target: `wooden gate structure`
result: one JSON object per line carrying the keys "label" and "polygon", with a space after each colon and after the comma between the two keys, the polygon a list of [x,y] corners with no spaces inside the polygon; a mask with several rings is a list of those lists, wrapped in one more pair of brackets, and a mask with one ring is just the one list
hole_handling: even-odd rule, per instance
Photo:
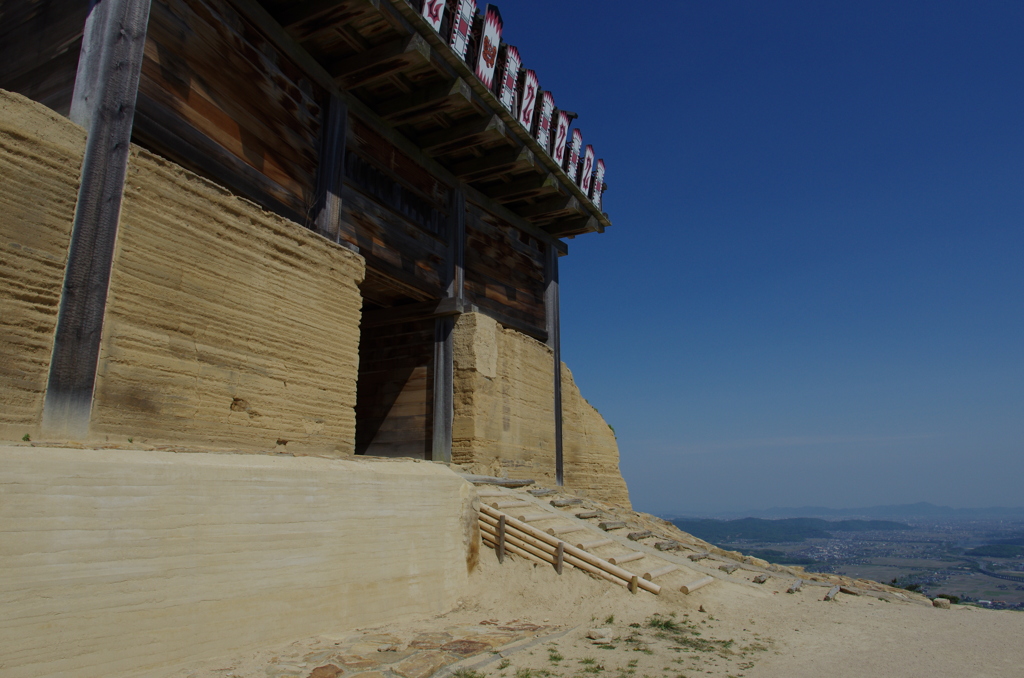
{"label": "wooden gate structure", "polygon": [[513,46],[503,42],[503,22],[496,6],[477,7],[473,0],[57,0],[0,0],[0,87],[39,101],[87,129],[89,136],[43,416],[87,418],[130,141],[167,158],[272,211],[358,252],[366,261],[357,415],[357,452],[448,460],[451,456],[453,396],[452,325],[457,314],[476,310],[553,348],[557,476],[562,479],[558,281],[558,258],[568,253],[563,239],[603,230],[611,224],[601,208],[605,166],[572,123],[576,115],[565,110]]}

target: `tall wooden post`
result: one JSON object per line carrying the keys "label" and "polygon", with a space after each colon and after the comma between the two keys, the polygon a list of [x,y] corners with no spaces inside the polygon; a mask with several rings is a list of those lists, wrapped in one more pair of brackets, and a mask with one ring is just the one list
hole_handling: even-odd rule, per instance
{"label": "tall wooden post", "polygon": [[70,112],[71,120],[87,129],[87,140],[52,355],[42,425],[47,434],[59,437],[84,437],[88,431],[105,308],[128,161],[135,108],[150,9],[150,0],[92,0],[87,18]]}
{"label": "tall wooden post", "polygon": [[[452,455],[454,404],[454,356],[453,333],[456,316],[446,316],[435,319],[434,379],[432,457],[434,461],[450,462]],[[450,207],[448,260],[446,274],[449,281],[445,296],[456,300],[459,308],[464,298],[464,254],[466,207],[464,192],[459,187],[452,190]]]}
{"label": "tall wooden post", "polygon": [[562,486],[564,482],[562,397],[562,383],[560,349],[560,322],[559,299],[558,254],[553,244],[547,246],[545,302],[547,337],[547,345],[552,348],[554,366],[554,406],[556,478],[558,486]]}
{"label": "tall wooden post", "polygon": [[337,243],[341,243],[341,221],[342,191],[347,134],[347,105],[335,95],[331,94],[324,107],[319,162],[317,173],[316,202],[311,225],[313,229],[325,237]]}

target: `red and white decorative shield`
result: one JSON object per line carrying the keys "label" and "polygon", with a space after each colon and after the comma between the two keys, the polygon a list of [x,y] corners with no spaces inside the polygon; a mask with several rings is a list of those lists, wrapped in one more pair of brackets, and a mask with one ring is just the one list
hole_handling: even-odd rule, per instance
{"label": "red and white decorative shield", "polygon": [[585,150],[579,182],[580,187],[584,193],[589,196],[592,185],[595,154],[593,146],[588,144]]}
{"label": "red and white decorative shield", "polygon": [[556,122],[553,136],[552,155],[553,159],[562,167],[564,167],[564,163],[568,138],[568,130],[570,122],[570,118],[569,114],[563,111],[559,111],[556,117]]}
{"label": "red and white decorative shield", "polygon": [[536,72],[528,69],[525,73],[522,79],[520,98],[520,107],[518,117],[519,122],[526,128],[527,132],[533,132],[534,115],[538,101],[539,94],[539,84]]}
{"label": "red and white decorative shield", "polygon": [[503,22],[497,7],[489,4],[486,6],[480,45],[480,49],[475,72],[477,76],[489,90],[493,90],[494,78],[503,27]]}
{"label": "red and white decorative shield", "polygon": [[605,177],[605,163],[603,159],[597,160],[596,170],[594,174],[594,181],[590,196],[593,203],[599,210],[602,205],[602,198],[604,189]]}
{"label": "red and white decorative shield", "polygon": [[580,154],[582,147],[582,131],[577,128],[572,131],[572,138],[567,153],[565,169],[568,176],[572,181],[577,182],[579,166]]}
{"label": "red and white decorative shield", "polygon": [[436,32],[440,33],[442,21],[445,9],[445,0],[424,0],[421,12],[422,16],[429,22]]}
{"label": "red and white decorative shield", "polygon": [[543,93],[537,121],[536,140],[550,155],[551,149],[552,132],[551,127],[555,105],[553,95],[548,90]]}
{"label": "red and white decorative shield", "polygon": [[521,65],[521,58],[517,48],[513,46],[503,46],[504,57],[498,93],[499,102],[511,113],[515,116],[517,111],[518,95],[517,87]]}
{"label": "red and white decorative shield", "polygon": [[450,47],[461,59],[465,60],[469,42],[470,33],[473,26],[473,21],[476,14],[476,0],[458,0],[457,8],[452,27],[452,32],[450,40]]}

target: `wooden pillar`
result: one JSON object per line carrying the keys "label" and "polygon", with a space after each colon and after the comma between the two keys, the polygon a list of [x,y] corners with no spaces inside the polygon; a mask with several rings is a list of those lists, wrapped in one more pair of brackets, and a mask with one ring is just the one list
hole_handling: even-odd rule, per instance
{"label": "wooden pillar", "polygon": [[342,192],[347,134],[347,105],[335,95],[331,94],[323,109],[323,116],[319,164],[317,172],[316,204],[314,208],[311,227],[325,237],[337,243],[341,243],[341,220]]}
{"label": "wooden pillar", "polygon": [[83,437],[88,431],[105,307],[128,161],[134,115],[151,0],[92,0],[86,22],[70,113],[71,120],[87,129],[87,140],[52,355],[43,415],[43,431],[55,437]]}
{"label": "wooden pillar", "polygon": [[562,382],[560,348],[560,322],[559,299],[558,254],[553,244],[547,246],[545,302],[547,337],[547,345],[552,348],[554,366],[554,407],[556,479],[558,486],[562,486],[564,482],[562,397]]}
{"label": "wooden pillar", "polygon": [[[434,461],[450,462],[452,455],[452,433],[454,410],[454,356],[453,333],[456,316],[445,316],[435,319],[434,379],[432,457]],[[449,283],[445,295],[456,300],[459,307],[464,298],[464,253],[466,206],[464,193],[459,187],[452,190],[450,207],[448,260],[446,273]]]}

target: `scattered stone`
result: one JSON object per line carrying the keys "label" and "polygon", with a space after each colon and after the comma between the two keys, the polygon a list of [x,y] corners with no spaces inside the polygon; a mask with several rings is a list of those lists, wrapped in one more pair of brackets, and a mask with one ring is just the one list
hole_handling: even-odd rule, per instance
{"label": "scattered stone", "polygon": [[639,541],[646,538],[655,536],[654,533],[649,530],[643,530],[645,531],[632,532],[627,535],[627,538],[633,541]]}
{"label": "scattered stone", "polygon": [[654,545],[657,550],[662,551],[678,550],[682,545],[679,541],[670,540],[657,542]]}
{"label": "scattered stone", "polygon": [[942,609],[951,609],[951,601],[947,599],[943,598],[936,598],[932,600],[932,605],[937,608]]}
{"label": "scattered stone", "polygon": [[544,496],[554,494],[556,494],[556,490],[543,488],[534,489],[528,490],[528,493],[534,496]]}
{"label": "scattered stone", "polygon": [[823,601],[831,601],[835,600],[839,592],[840,594],[841,587],[837,585],[832,587],[831,587],[824,597]]}
{"label": "scattered stone", "polygon": [[344,670],[334,664],[329,664],[315,668],[310,674],[308,678],[337,678]]}
{"label": "scattered stone", "polygon": [[722,565],[718,568],[727,574],[733,574],[739,567],[735,565]]}
{"label": "scattered stone", "polygon": [[577,498],[564,498],[560,499],[550,500],[550,505],[554,507],[564,507],[578,505],[582,504],[584,500]]}
{"label": "scattered stone", "polygon": [[401,649],[399,645],[383,645],[385,646],[378,647],[377,650],[379,652],[397,652]]}
{"label": "scattered stone", "polygon": [[695,562],[706,559],[710,557],[708,553],[703,552],[701,553],[691,554],[687,557],[692,561]]}
{"label": "scattered stone", "polygon": [[703,605],[700,605],[698,611],[703,613],[707,613],[707,611]]}
{"label": "scattered stone", "polygon": [[626,523],[621,521],[606,521],[599,523],[600,529],[607,531],[618,529],[626,528]]}
{"label": "scattered stone", "polygon": [[441,650],[463,656],[475,654],[485,651],[490,647],[489,643],[473,640],[464,639],[451,642],[441,646]]}
{"label": "scattered stone", "polygon": [[605,643],[610,642],[613,638],[613,631],[609,628],[599,628],[595,629],[592,629],[588,632],[587,637],[597,643]]}
{"label": "scattered stone", "polygon": [[409,644],[409,648],[424,649],[437,649],[446,643],[452,642],[453,638],[451,634],[444,632],[438,632],[436,633],[419,633]]}
{"label": "scattered stone", "polygon": [[594,510],[581,512],[575,514],[577,518],[584,519],[588,519],[601,517],[602,513],[601,511]]}
{"label": "scattered stone", "polygon": [[762,574],[757,575],[753,580],[753,583],[760,584],[764,584],[769,578],[767,574]]}
{"label": "scattered stone", "polygon": [[433,651],[426,651],[414,654],[393,667],[394,671],[405,678],[427,678],[455,659],[451,656],[443,652]]}

